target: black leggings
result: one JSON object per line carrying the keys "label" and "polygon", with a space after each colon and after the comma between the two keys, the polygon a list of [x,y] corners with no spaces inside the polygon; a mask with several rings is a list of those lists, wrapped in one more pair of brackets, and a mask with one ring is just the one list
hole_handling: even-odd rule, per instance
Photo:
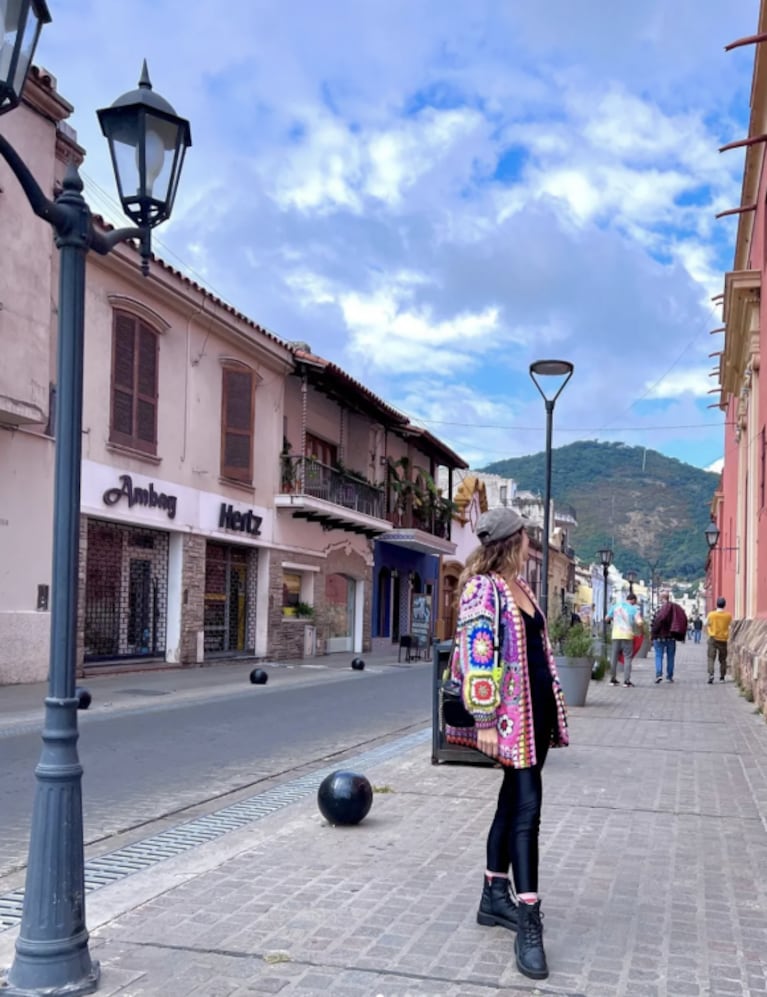
{"label": "black leggings", "polygon": [[547,755],[552,727],[549,722],[539,723],[536,717],[535,733],[537,765],[520,770],[505,766],[495,815],[487,838],[487,871],[507,874],[511,864],[516,893],[538,893],[538,841],[542,800],[542,769]]}

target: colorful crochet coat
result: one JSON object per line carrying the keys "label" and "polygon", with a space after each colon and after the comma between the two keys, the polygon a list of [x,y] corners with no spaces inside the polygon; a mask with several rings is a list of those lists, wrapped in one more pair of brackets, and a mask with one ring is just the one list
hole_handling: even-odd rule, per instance
{"label": "colorful crochet coat", "polygon": [[[477,729],[494,727],[498,730],[499,760],[503,765],[524,769],[537,763],[524,622],[509,587],[499,574],[474,576],[467,581],[460,598],[455,646],[451,663],[452,677],[461,681],[464,704],[475,720],[475,728],[446,727],[445,736],[449,743],[477,746]],[[544,635],[557,711],[556,727],[552,732],[551,746],[563,746],[569,743],[566,707],[546,629]],[[497,597],[500,597],[501,643],[498,668],[494,668],[494,632]],[[517,581],[537,607],[531,591],[522,579]]]}

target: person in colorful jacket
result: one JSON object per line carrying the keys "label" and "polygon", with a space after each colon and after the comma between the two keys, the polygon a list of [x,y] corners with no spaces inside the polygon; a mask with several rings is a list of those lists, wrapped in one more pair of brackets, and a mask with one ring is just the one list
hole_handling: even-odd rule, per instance
{"label": "person in colorful jacket", "polygon": [[[475,531],[481,545],[469,556],[459,584],[460,596],[455,649],[451,664],[452,677],[461,681],[464,706],[473,715],[474,727],[446,728],[446,739],[451,743],[472,745],[500,763],[504,770],[497,806],[487,839],[487,862],[477,920],[482,925],[498,925],[517,931],[515,950],[517,969],[532,979],[545,979],[549,973],[543,947],[538,878],[538,843],[542,796],[542,770],[549,747],[569,744],[566,708],[542,612],[521,573],[527,559],[529,542],[524,518],[512,508],[500,507],[480,515]],[[509,887],[510,866],[518,903],[514,902]],[[496,634],[496,613],[501,621]]]}

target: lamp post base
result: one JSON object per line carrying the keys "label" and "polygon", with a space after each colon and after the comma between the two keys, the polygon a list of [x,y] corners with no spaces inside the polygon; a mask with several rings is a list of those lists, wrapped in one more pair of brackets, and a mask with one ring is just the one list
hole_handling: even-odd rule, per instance
{"label": "lamp post base", "polygon": [[0,987],[0,997],[72,997],[92,993],[98,988],[99,964],[92,962],[88,948],[89,935],[85,923],[85,903],[81,781],[82,772],[77,753],[77,699],[48,696],[45,701],[46,709],[42,754],[36,770],[37,785],[34,805],[22,919],[14,961]]}
{"label": "lamp post base", "polygon": [[[7,978],[0,978],[0,996],[5,997],[78,997],[94,993],[98,988],[100,976],[100,965],[98,961],[92,961],[87,949],[87,932],[82,949],[70,958],[67,970],[70,979],[77,982],[69,982],[59,986],[55,984],[48,986],[44,984],[27,986],[24,981],[30,974],[35,980],[45,979],[45,967],[40,965],[40,956],[35,957],[33,966],[25,966],[23,957],[17,952],[12,972],[18,983],[8,983]],[[61,974],[61,957],[55,956],[56,978]]]}

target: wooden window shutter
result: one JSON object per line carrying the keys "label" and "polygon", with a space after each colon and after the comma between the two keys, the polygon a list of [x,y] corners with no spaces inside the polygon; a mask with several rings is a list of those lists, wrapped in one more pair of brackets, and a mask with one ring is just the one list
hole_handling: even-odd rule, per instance
{"label": "wooden window shutter", "polygon": [[150,445],[154,449],[156,445],[157,377],[158,342],[156,334],[146,326],[140,325],[138,329],[138,344],[136,418],[135,434],[140,445]]}
{"label": "wooden window shutter", "polygon": [[149,453],[156,453],[157,428],[158,366],[158,335],[150,328],[142,324],[134,316],[117,312],[114,321],[111,426],[110,440]]}
{"label": "wooden window shutter", "polygon": [[250,483],[252,479],[253,431],[253,397],[254,381],[252,372],[243,369],[223,368],[222,414],[222,476],[236,480]]}

